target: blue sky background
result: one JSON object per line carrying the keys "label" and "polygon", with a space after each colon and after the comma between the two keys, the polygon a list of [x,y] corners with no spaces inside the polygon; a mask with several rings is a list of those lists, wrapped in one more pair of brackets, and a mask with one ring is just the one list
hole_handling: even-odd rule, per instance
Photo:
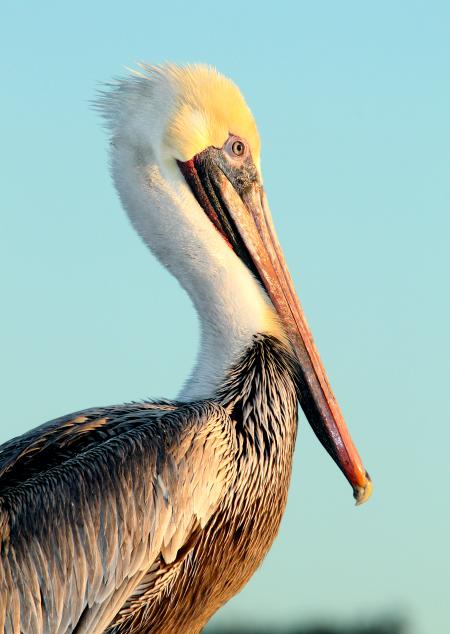
{"label": "blue sky background", "polygon": [[449,162],[450,138],[449,101],[450,3],[442,1],[242,2],[84,2],[2,2],[0,24],[1,130],[1,291],[0,369],[2,415],[0,441],[50,419],[80,408],[148,397],[174,396],[192,366],[198,342],[197,321],[187,296],[145,250],[122,212],[107,171],[106,136],[89,104],[98,85],[138,61],[210,62],[238,82],[255,114],[263,141],[263,169],[272,211],[297,288],[351,431],[374,481],[374,498],[362,508],[353,508],[350,489],[302,418],[288,507],[279,536],[264,565],[241,594],[218,614],[217,621],[305,621],[324,618],[338,622],[400,612],[408,618],[412,634],[447,632],[450,615],[450,512],[449,495],[450,423]]}

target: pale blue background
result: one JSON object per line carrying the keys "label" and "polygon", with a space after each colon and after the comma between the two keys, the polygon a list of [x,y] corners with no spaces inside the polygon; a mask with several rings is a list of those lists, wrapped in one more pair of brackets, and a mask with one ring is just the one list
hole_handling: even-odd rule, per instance
{"label": "pale blue background", "polygon": [[84,407],[147,397],[174,396],[193,363],[198,337],[196,319],[187,297],[147,252],[130,227],[113,190],[107,168],[106,139],[96,114],[88,107],[98,82],[109,79],[137,61],[209,61],[240,84],[258,121],[263,142],[263,168],[272,211],[296,285],[354,437],[374,481],[374,498],[360,510],[353,507],[350,488],[302,419],[288,508],[279,537],[264,565],[245,590],[220,613],[219,621],[243,617],[247,621],[303,621],[324,617],[339,622],[398,612],[407,616],[413,634],[439,634],[450,628],[449,381],[449,126],[449,50],[450,4],[444,1],[238,2],[84,2],[3,2],[0,16],[1,146],[1,440],[16,435],[48,419]]}

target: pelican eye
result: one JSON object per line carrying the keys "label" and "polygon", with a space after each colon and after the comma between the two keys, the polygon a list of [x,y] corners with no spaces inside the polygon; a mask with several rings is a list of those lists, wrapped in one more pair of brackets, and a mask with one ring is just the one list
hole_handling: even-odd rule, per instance
{"label": "pelican eye", "polygon": [[239,157],[243,155],[245,151],[245,145],[242,141],[238,140],[237,140],[233,142],[232,147],[232,151],[235,155]]}

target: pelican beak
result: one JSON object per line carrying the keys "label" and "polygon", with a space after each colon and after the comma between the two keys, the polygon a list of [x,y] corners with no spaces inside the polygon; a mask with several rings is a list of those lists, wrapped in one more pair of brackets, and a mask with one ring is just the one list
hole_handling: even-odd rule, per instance
{"label": "pelican beak", "polygon": [[209,148],[185,163],[179,163],[180,168],[195,196],[213,223],[230,245],[245,262],[263,285],[284,327],[298,363],[298,396],[300,404],[313,430],[321,443],[339,467],[352,487],[357,506],[363,503],[371,496],[372,484],[350,435],[338,404],[330,386],[325,370],[314,342],[275,233],[266,197],[256,170],[251,159],[237,169],[224,156],[220,149]]}

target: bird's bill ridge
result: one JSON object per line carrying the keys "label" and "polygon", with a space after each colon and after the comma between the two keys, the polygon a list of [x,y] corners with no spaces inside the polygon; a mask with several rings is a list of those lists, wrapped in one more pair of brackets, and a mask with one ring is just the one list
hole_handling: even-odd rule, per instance
{"label": "bird's bill ridge", "polygon": [[266,197],[251,159],[237,169],[224,157],[220,149],[210,147],[189,161],[179,164],[181,171],[201,206],[220,233],[262,283],[275,309],[286,332],[298,362],[299,384],[299,402],[318,439],[340,468],[353,488],[356,504],[361,504],[369,498],[372,490],[372,484],[350,435],[342,414],[331,388],[325,370],[314,342],[275,233]]}

